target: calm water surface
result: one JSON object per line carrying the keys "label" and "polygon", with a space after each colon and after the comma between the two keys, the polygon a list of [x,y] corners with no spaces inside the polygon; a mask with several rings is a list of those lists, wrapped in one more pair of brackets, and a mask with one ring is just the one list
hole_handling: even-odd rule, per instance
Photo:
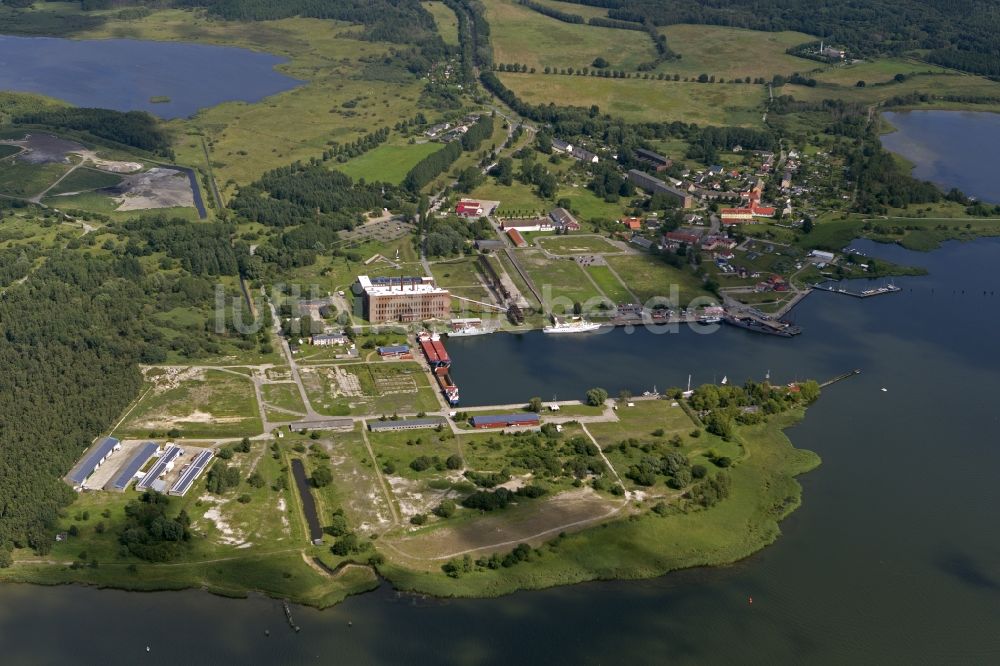
{"label": "calm water surface", "polygon": [[817,451],[825,462],[803,478],[804,506],[782,525],[784,535],[771,547],[733,567],[680,572],[650,581],[595,583],[484,600],[438,601],[399,596],[387,586],[326,611],[294,609],[302,634],[288,632],[279,603],[268,599],[228,600],[197,592],[140,594],[72,587],[0,586],[0,646],[8,663],[86,662],[171,664],[234,663],[521,663],[982,664],[1000,664],[1000,536],[995,510],[1000,503],[997,396],[1000,392],[1000,352],[995,341],[1000,322],[999,238],[914,255],[898,247],[857,244],[873,254],[930,268],[929,276],[899,280],[903,293],[861,301],[836,294],[814,293],[794,313],[805,334],[787,341],[726,328],[715,334],[566,336],[487,336],[450,342],[456,377],[468,404],[526,399],[531,394],[572,398],[595,385],[636,390],[682,384],[691,372],[695,382],[761,376],[769,368],[775,380],[830,376],[857,366],[863,374],[826,390],[805,420],[787,433],[797,446]]}
{"label": "calm water surface", "polygon": [[890,112],[882,114],[898,131],[882,136],[882,143],[887,149],[902,155],[915,164],[913,176],[931,181],[946,189],[957,187],[968,195],[994,203],[1000,203],[1000,185],[994,156],[1000,153],[1000,114],[993,113],[928,110],[924,111]]}
{"label": "calm water surface", "polygon": [[[118,39],[106,40],[75,40],[45,37],[0,36],[0,90],[38,93],[67,101],[77,106],[108,108],[122,111],[145,110],[163,118],[189,117],[200,109],[235,100],[251,102],[292,88],[302,83],[276,71],[274,67],[286,60],[273,55],[240,48],[195,44]],[[150,99],[157,96],[170,97],[169,103],[151,103]]]}

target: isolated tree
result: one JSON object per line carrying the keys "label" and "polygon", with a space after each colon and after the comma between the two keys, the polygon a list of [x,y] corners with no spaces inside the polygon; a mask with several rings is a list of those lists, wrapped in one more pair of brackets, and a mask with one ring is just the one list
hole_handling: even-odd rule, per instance
{"label": "isolated tree", "polygon": [[596,387],[586,391],[586,400],[588,405],[595,406],[600,406],[604,405],[608,397],[608,392],[602,388]]}
{"label": "isolated tree", "polygon": [[540,397],[532,397],[529,401],[527,407],[529,411],[537,413],[541,412],[542,408],[542,401]]}
{"label": "isolated tree", "polygon": [[332,473],[327,467],[321,467],[314,470],[312,477],[312,482],[315,487],[320,488],[327,486],[332,482]]}

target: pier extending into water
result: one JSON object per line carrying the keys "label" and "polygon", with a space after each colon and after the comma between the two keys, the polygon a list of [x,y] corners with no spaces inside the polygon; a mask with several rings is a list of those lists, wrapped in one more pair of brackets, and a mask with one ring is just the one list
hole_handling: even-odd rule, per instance
{"label": "pier extending into water", "polygon": [[876,288],[859,291],[852,291],[847,289],[835,287],[826,283],[813,285],[814,289],[841,294],[857,298],[867,298],[880,295],[900,292],[901,288],[891,284]]}
{"label": "pier extending into water", "polygon": [[850,371],[849,371],[828,380],[820,384],[820,388],[824,388],[839,382],[850,378],[860,374],[862,369],[855,369]]}

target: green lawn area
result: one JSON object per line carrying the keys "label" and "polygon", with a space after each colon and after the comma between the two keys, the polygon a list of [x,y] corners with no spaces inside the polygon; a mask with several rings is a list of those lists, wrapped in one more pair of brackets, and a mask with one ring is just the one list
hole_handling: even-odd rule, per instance
{"label": "green lawn area", "polygon": [[180,429],[182,437],[238,437],[258,435],[262,427],[253,389],[248,378],[220,370],[193,371],[176,381],[168,379],[165,371],[153,370],[146,378],[159,386],[146,393],[136,407],[114,431],[115,436],[145,437],[154,432],[164,433],[174,428]]}
{"label": "green lawn area", "polygon": [[631,295],[621,282],[607,266],[600,265],[592,265],[585,268],[586,271],[597,284],[604,293],[609,298],[617,304],[629,303],[633,300]]}
{"label": "green lawn area", "polygon": [[788,48],[818,39],[807,34],[789,31],[779,32],[766,32],[718,26],[679,24],[661,28],[660,32],[666,36],[668,47],[681,55],[680,59],[663,62],[657,70],[686,77],[696,77],[703,73],[726,79],[750,77],[763,77],[769,80],[776,74],[787,76],[795,72],[805,72],[818,67],[820,63],[786,54]]}
{"label": "green lawn area", "polygon": [[651,40],[642,32],[565,23],[538,13],[511,0],[487,0],[487,20],[490,26],[490,36],[496,63],[515,63],[535,67],[540,73],[545,66],[557,68],[588,68],[598,56],[608,61],[612,69],[634,71],[640,63],[651,61],[655,56]]}
{"label": "green lawn area", "polygon": [[0,159],[19,153],[22,149],[18,146],[4,144],[0,144]]}
{"label": "green lawn area", "polygon": [[564,236],[548,236],[537,239],[538,244],[552,254],[564,255],[614,253],[621,252],[621,249],[611,243],[603,237],[594,235],[571,234]]}
{"label": "green lawn area", "polygon": [[430,142],[409,144],[385,144],[367,152],[344,163],[337,163],[333,168],[343,172],[357,180],[362,178],[369,182],[378,181],[399,185],[409,171],[415,164],[428,155],[441,150],[443,144]]}
{"label": "green lawn area", "polygon": [[422,2],[422,7],[431,13],[434,18],[439,33],[446,44],[457,46],[459,43],[457,18],[452,10],[442,2],[434,0]]}
{"label": "green lawn area", "polygon": [[[532,279],[543,298],[551,299],[549,305],[554,306],[554,299],[568,299],[565,310],[570,311],[574,302],[584,303],[592,299],[595,303],[602,298],[592,284],[581,273],[582,269],[575,261],[547,259],[540,251],[532,250],[518,253],[519,260]],[[563,307],[555,307],[556,313],[562,311]]]}
{"label": "green lawn area", "polygon": [[759,126],[767,90],[761,85],[693,83],[636,79],[608,79],[596,77],[509,73],[499,75],[503,82],[527,102],[541,104],[551,102],[562,105],[583,106],[598,105],[601,111],[634,122],[679,120],[691,123],[720,125]]}
{"label": "green lawn area", "polygon": [[510,186],[497,185],[493,178],[488,178],[486,182],[469,194],[469,198],[480,200],[501,201],[497,213],[500,217],[518,215],[518,216],[545,215],[554,205],[539,197],[532,186],[516,181]]}
{"label": "green lawn area", "polygon": [[570,200],[570,208],[580,221],[585,221],[601,219],[618,219],[624,214],[624,205],[628,202],[622,201],[614,203],[609,203],[598,197],[589,190],[583,187],[575,188],[560,188],[557,198]]}
{"label": "green lawn area", "polygon": [[26,198],[39,194],[71,168],[70,164],[57,163],[35,164],[17,160],[0,163],[0,194],[5,194],[10,196]]}
{"label": "green lawn area", "polygon": [[711,294],[703,289],[701,280],[688,269],[673,268],[655,256],[642,254],[607,257],[607,261],[643,304],[655,297],[672,299],[670,290],[675,284],[679,290],[680,306],[687,306],[693,298],[702,297],[714,298]]}
{"label": "green lawn area", "polygon": [[[277,384],[265,384],[260,387],[266,410],[270,405],[284,410],[290,410],[305,415],[305,409],[297,385],[293,383],[281,383]],[[269,419],[280,421],[287,420],[294,420],[295,416],[284,411],[273,410],[267,409]]]}
{"label": "green lawn area", "polygon": [[122,176],[82,166],[70,174],[51,190],[49,192],[49,196],[69,192],[81,192],[116,186],[122,180]]}

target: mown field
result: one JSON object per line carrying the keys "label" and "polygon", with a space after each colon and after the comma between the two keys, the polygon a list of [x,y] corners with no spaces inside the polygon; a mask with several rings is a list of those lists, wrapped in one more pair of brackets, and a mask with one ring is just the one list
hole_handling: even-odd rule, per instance
{"label": "mown field", "polygon": [[803,33],[787,31],[783,32],[767,32],[716,26],[680,24],[661,28],[660,32],[666,36],[668,46],[674,51],[681,55],[681,59],[664,62],[657,70],[686,77],[696,77],[703,73],[727,79],[750,77],[763,77],[770,80],[774,74],[789,75],[794,72],[805,72],[822,64],[785,53],[788,48],[819,39]]}
{"label": "mown field", "polygon": [[611,69],[633,71],[642,63],[653,60],[655,53],[650,38],[643,32],[565,23],[538,13],[511,0],[486,0],[487,18],[490,25],[490,36],[496,63],[516,63],[534,67],[540,72],[547,66],[559,69],[590,67],[598,56],[608,61]]}
{"label": "mown field", "polygon": [[369,182],[377,181],[390,183],[396,185],[400,184],[413,166],[426,156],[442,149],[444,144],[429,142],[411,144],[383,145],[346,162],[334,164],[333,168],[343,172],[356,180],[363,179]]}
{"label": "mown field", "polygon": [[439,33],[446,44],[455,45],[459,43],[457,18],[452,10],[442,2],[434,0],[422,2],[422,5],[434,18]]}
{"label": "mown field", "polygon": [[663,298],[672,299],[673,288],[676,287],[681,306],[686,306],[697,297],[715,298],[704,289],[701,279],[686,269],[675,269],[658,258],[651,255],[608,256],[607,261],[633,293],[644,303],[654,298]]}
{"label": "mown field", "polygon": [[676,120],[703,124],[751,126],[760,124],[767,90],[761,85],[679,82],[638,79],[609,79],[597,77],[510,73],[499,75],[502,81],[526,101],[537,104],[552,102],[563,105],[588,106],[595,104],[604,112],[635,122]]}

